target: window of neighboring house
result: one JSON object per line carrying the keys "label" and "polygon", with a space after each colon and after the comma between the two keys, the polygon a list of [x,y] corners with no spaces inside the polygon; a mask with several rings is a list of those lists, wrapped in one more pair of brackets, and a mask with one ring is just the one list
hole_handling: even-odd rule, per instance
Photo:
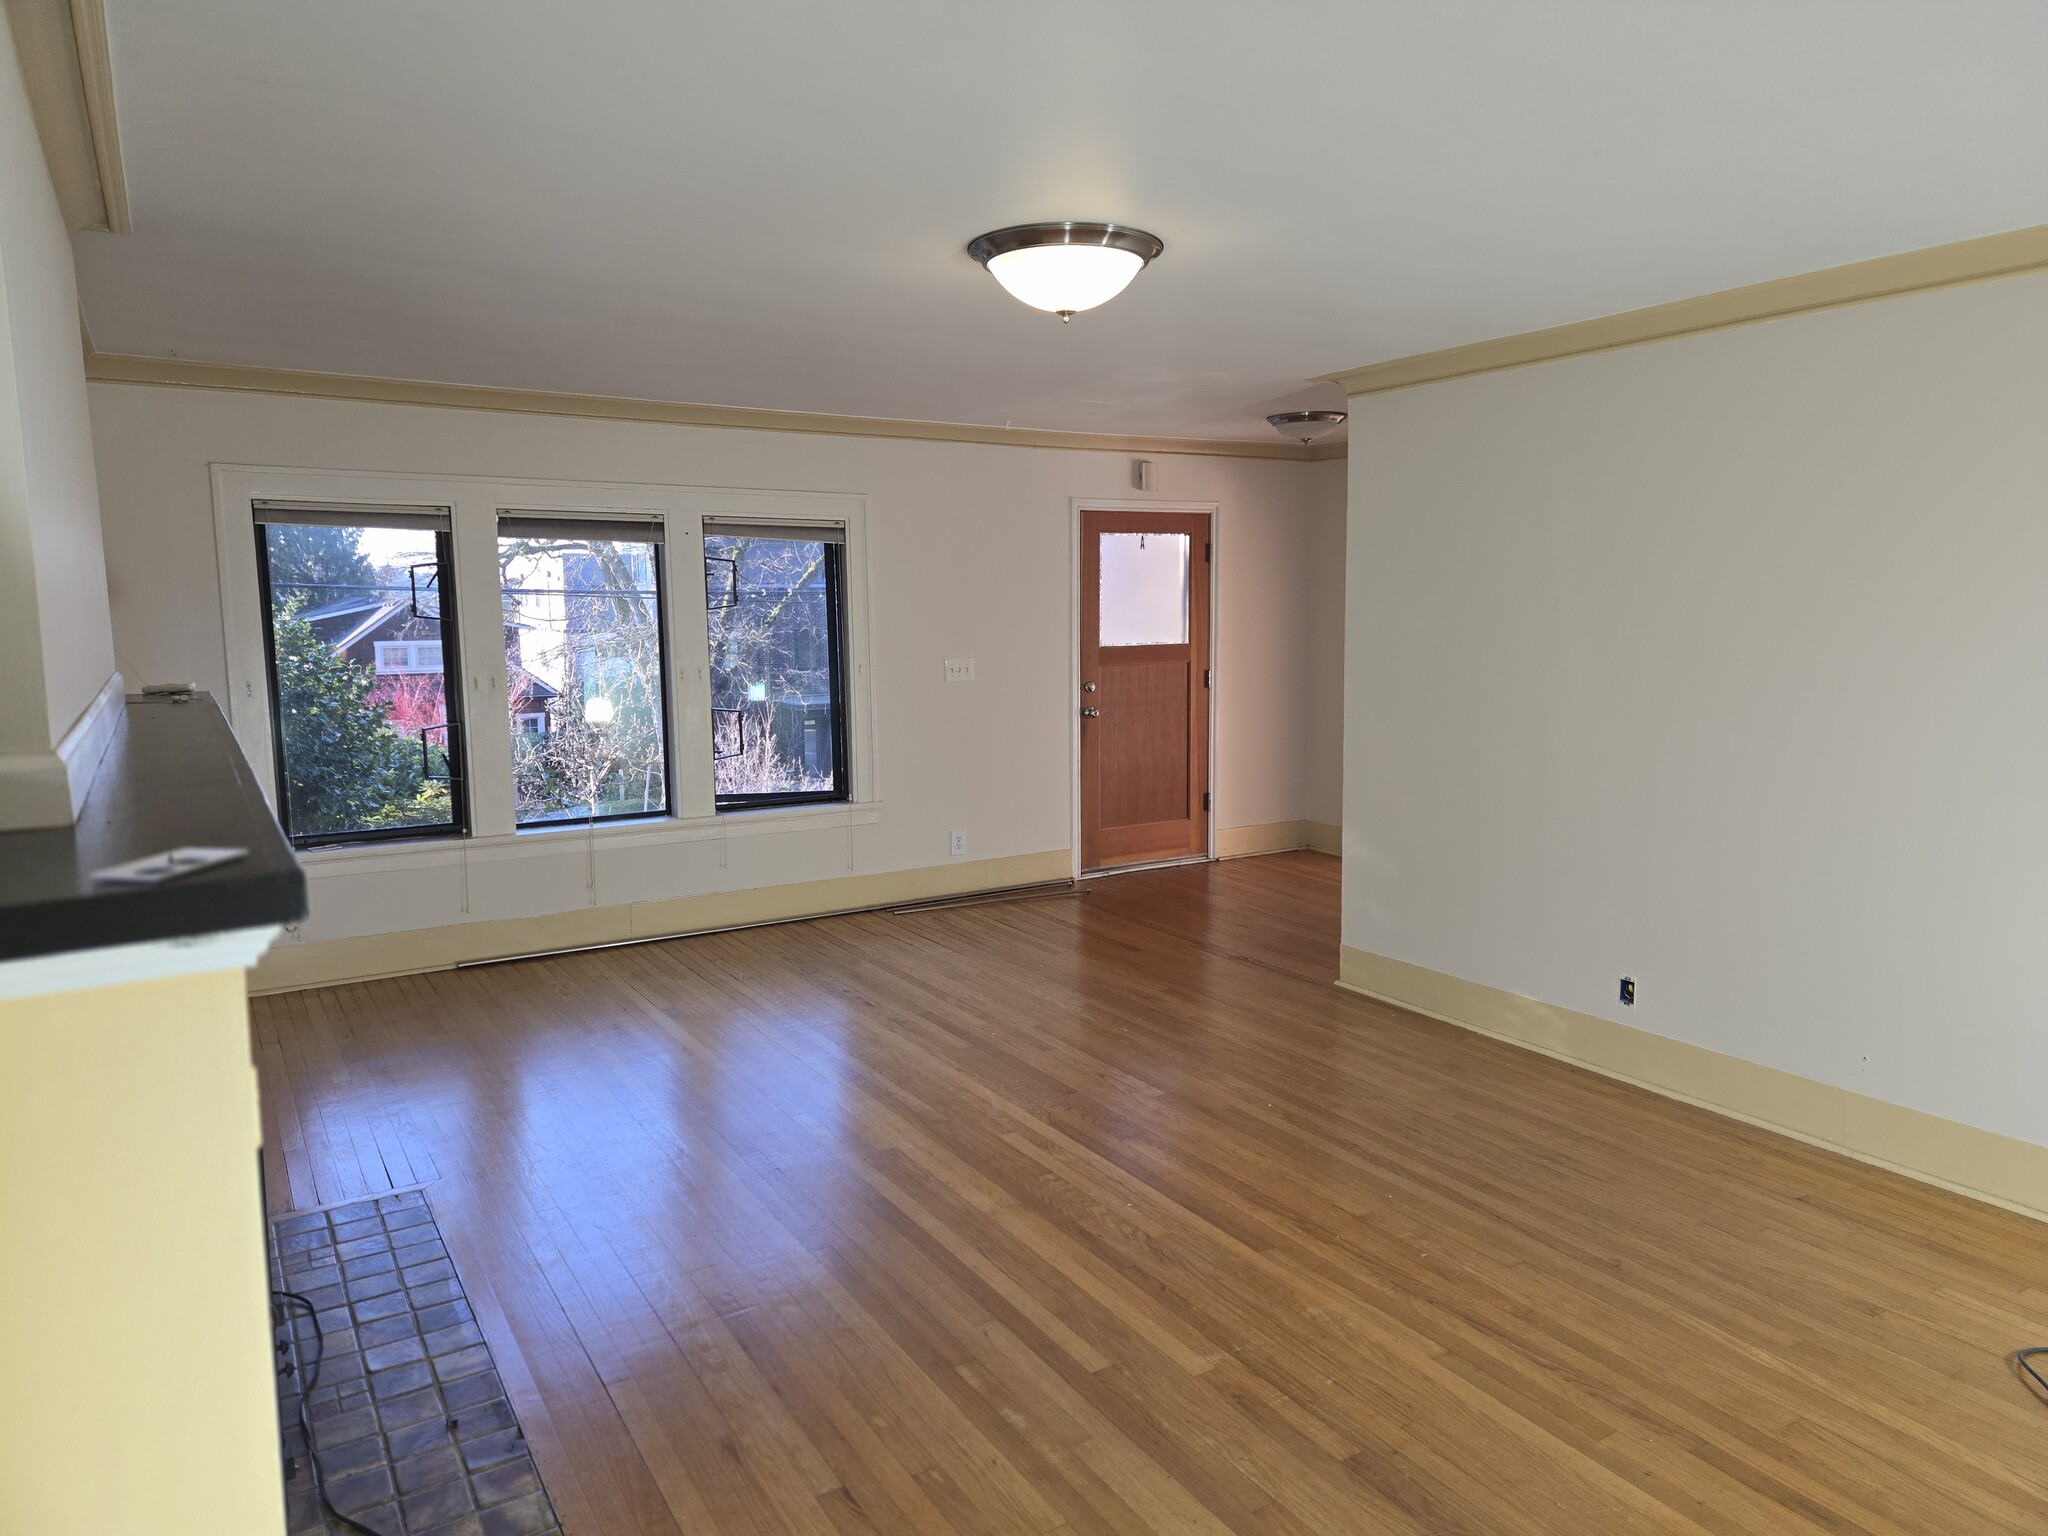
{"label": "window of neighboring house", "polygon": [[512,730],[513,777],[518,826],[662,815],[670,804],[665,652],[661,600],[663,529],[659,522],[507,513],[498,520],[498,546]]}
{"label": "window of neighboring house", "polygon": [[708,521],[703,524],[716,802],[720,810],[848,799],[850,787],[843,633],[845,563],[842,527]]}
{"label": "window of neighboring house", "polygon": [[445,512],[334,511],[256,504],[256,540],[281,825],[296,847],[462,832],[465,828],[459,696],[450,692],[444,662],[454,656],[450,536]]}
{"label": "window of neighboring house", "polygon": [[385,675],[405,675],[438,674],[443,670],[443,647],[438,641],[376,641],[375,646],[375,671]]}

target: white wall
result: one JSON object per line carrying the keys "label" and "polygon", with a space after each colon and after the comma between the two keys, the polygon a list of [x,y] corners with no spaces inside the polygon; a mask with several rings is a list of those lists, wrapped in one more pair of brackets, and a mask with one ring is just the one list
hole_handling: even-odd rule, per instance
{"label": "white wall", "polygon": [[1347,461],[1340,459],[1317,463],[1310,470],[1310,543],[1306,567],[1298,574],[1308,619],[1308,673],[1309,707],[1304,813],[1306,818],[1333,828],[1342,822],[1344,702]]}
{"label": "white wall", "polygon": [[[522,862],[517,881],[464,879],[454,868],[315,879],[309,940],[451,922],[947,863],[947,831],[967,829],[970,859],[995,858],[1071,847],[1071,497],[1131,498],[1128,455],[664,426],[123,385],[91,386],[118,650],[139,681],[188,680],[217,691],[226,687],[208,465],[216,463],[861,493],[866,496],[880,820],[664,851],[598,853],[593,884],[581,844],[546,871]],[[1341,510],[1327,491],[1329,465],[1159,455],[1157,500],[1220,502],[1216,691],[1220,746],[1213,778],[1221,827],[1302,820],[1312,772],[1314,673],[1305,663],[1314,625],[1302,578],[1341,543]],[[941,663],[950,656],[976,659],[974,683],[946,685]]]}
{"label": "white wall", "polygon": [[[2033,274],[1354,400],[1350,493],[1344,927],[1346,945],[1611,1019],[2004,1134],[2048,1143],[2048,987],[2042,963],[2048,924],[2048,275]],[[1621,974],[1640,980],[1639,1005],[1618,1006]]]}
{"label": "white wall", "polygon": [[111,677],[114,667],[71,250],[16,63],[11,31],[0,25],[0,646],[8,660],[0,681],[0,754],[44,754],[63,739]]}

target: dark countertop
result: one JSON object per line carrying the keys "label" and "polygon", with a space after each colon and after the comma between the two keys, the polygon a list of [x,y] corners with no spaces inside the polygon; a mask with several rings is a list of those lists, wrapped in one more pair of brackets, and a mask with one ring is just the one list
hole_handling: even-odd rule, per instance
{"label": "dark countertop", "polygon": [[[129,698],[75,827],[0,832],[0,960],[294,922],[307,914],[305,879],[229,726],[209,694],[200,693],[183,700]],[[248,857],[152,887],[94,885],[90,872],[187,845],[247,847]]]}

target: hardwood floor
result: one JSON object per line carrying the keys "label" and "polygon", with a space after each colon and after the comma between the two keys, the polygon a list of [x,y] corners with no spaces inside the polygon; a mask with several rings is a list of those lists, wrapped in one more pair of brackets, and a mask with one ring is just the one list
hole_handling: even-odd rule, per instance
{"label": "hardwood floor", "polygon": [[1870,1532],[1891,1535],[2048,1530],[2048,1408],[2023,1392],[2003,1355],[2048,1333],[2043,1226],[1335,989],[1337,862],[1307,853],[1116,877],[1075,898],[845,918],[255,1000],[272,1200],[300,1207],[430,1181],[429,1195],[570,1536],[1137,1533]]}

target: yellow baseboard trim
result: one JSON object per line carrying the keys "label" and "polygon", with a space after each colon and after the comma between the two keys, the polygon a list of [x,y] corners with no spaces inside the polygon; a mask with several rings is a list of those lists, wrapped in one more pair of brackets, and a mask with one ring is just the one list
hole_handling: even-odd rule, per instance
{"label": "yellow baseboard trim", "polygon": [[1293,820],[1265,824],[1220,828],[1216,831],[1216,858],[1229,859],[1302,849],[1308,846],[1305,821]]}
{"label": "yellow baseboard trim", "polygon": [[479,921],[365,936],[273,946],[249,976],[250,993],[260,995],[451,968],[460,964],[831,915],[1066,879],[1074,873],[1071,850],[1055,851],[666,899],[583,908],[531,918]]}
{"label": "yellow baseboard trim", "polygon": [[1218,829],[1216,858],[1227,859],[1306,849],[1335,854],[1341,852],[1341,828],[1307,819]]}
{"label": "yellow baseboard trim", "polygon": [[1347,990],[1560,1059],[1607,1076],[2034,1218],[2048,1221],[2048,1148],[1856,1093],[1615,1022],[1346,946],[1341,949],[1339,985]]}

